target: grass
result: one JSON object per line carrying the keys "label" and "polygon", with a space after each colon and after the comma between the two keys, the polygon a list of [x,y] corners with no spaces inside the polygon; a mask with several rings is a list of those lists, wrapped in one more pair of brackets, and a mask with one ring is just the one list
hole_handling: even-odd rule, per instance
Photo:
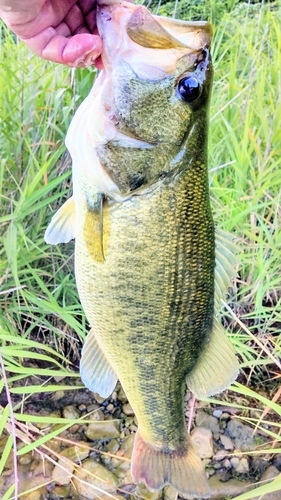
{"label": "grass", "polygon": [[[31,450],[41,450],[54,435],[58,435],[75,422],[54,422],[51,416],[44,418],[48,424],[58,425],[42,436],[34,426],[34,417],[22,412],[23,404],[32,394],[77,389],[82,386],[78,375],[79,353],[87,329],[86,320],[78,299],[73,273],[73,244],[50,247],[44,243],[43,234],[53,212],[69,195],[71,176],[69,160],[64,153],[64,137],[75,109],[90,89],[94,75],[93,71],[72,70],[39,60],[2,27],[0,53],[0,125],[1,129],[0,144],[0,351],[2,400],[8,402],[1,409],[0,438],[6,431],[10,434],[0,460],[0,475],[15,443],[13,435],[20,441],[27,440],[17,453],[17,457]],[[229,392],[210,401],[242,408],[241,416],[247,424],[263,430],[266,422],[270,442],[257,451],[265,456],[273,447],[276,453],[281,453],[280,421],[281,411],[280,395],[281,321],[281,284],[280,275],[281,229],[280,178],[281,156],[281,10],[266,3],[263,7],[241,4],[235,6],[235,14],[225,14],[215,29],[213,52],[215,76],[211,113],[209,154],[211,195],[215,218],[220,227],[234,234],[241,250],[239,273],[227,302],[223,307],[223,320],[240,356],[244,383],[235,383]],[[236,500],[246,500],[281,488],[281,477],[274,482],[239,496]],[[252,419],[249,410],[254,404],[260,412],[260,419]],[[14,487],[5,494],[4,500],[16,498],[17,492]],[[66,376],[71,378],[72,384],[64,383]],[[23,424],[28,431],[23,438]]]}

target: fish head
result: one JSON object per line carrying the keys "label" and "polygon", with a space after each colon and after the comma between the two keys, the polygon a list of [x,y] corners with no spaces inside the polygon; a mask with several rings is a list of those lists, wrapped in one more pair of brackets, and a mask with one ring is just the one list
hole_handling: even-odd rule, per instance
{"label": "fish head", "polygon": [[[175,158],[195,154],[190,144],[203,152],[206,148],[207,119],[212,83],[212,67],[209,49],[212,33],[210,24],[203,22],[192,22],[180,21],[152,15],[143,5],[135,5],[127,1],[101,0],[97,6],[97,27],[103,41],[102,62],[103,69],[94,85],[92,93],[92,106],[85,105],[80,122],[85,124],[86,115],[90,117],[87,123],[87,139],[98,158],[100,168],[111,181],[122,196],[126,196],[136,190],[152,184],[167,174],[176,170]],[[192,131],[193,137],[190,143],[189,136]]]}

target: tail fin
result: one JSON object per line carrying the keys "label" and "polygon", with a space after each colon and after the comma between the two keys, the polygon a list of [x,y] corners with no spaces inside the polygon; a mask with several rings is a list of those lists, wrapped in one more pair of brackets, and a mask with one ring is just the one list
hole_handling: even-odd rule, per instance
{"label": "tail fin", "polygon": [[149,489],[153,491],[161,489],[168,484],[175,488],[182,497],[205,498],[210,498],[210,492],[209,487],[203,466],[189,439],[186,451],[174,452],[170,453],[163,451],[159,451],[145,443],[137,432],[135,439],[131,462],[131,471],[133,479],[136,483],[143,481]]}

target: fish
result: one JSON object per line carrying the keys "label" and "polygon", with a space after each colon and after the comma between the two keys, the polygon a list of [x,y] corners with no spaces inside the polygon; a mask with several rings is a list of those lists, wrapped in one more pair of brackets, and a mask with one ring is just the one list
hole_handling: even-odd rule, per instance
{"label": "fish", "polygon": [[199,399],[221,392],[236,379],[239,367],[235,351],[222,326],[218,314],[221,301],[228,289],[236,267],[235,247],[232,237],[215,227],[210,204],[207,157],[209,110],[213,76],[210,48],[213,28],[206,22],[188,22],[152,15],[147,8],[124,1],[103,0],[97,4],[97,27],[103,42],[102,69],[89,95],[77,110],[66,136],[66,144],[73,159],[73,195],[54,215],[44,236],[49,244],[66,243],[75,237],[75,275],[80,299],[91,328],[84,343],[80,368],[81,378],[88,388],[104,397],[109,397],[119,379],[137,418],[138,424],[131,460],[131,473],[135,483],[143,482],[152,492],[170,484],[182,497],[209,498],[210,490],[204,469],[186,428],[184,405],[186,386]]}

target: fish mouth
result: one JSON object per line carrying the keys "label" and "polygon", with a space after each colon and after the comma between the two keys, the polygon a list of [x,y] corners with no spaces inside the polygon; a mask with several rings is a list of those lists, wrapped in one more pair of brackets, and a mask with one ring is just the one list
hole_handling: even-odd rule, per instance
{"label": "fish mouth", "polygon": [[145,59],[147,63],[147,57],[152,58],[152,63],[160,69],[166,59],[170,60],[163,66],[163,74],[172,72],[175,65],[174,61],[179,58],[180,52],[184,54],[198,52],[204,47],[209,47],[212,36],[212,29],[210,24],[204,21],[194,22],[183,21],[152,15],[146,7],[122,0],[100,0],[97,4],[97,26],[99,34],[103,41],[103,50],[101,56],[104,71],[111,71],[114,63],[119,58],[128,57],[128,53],[132,51],[134,59],[141,63]]}

